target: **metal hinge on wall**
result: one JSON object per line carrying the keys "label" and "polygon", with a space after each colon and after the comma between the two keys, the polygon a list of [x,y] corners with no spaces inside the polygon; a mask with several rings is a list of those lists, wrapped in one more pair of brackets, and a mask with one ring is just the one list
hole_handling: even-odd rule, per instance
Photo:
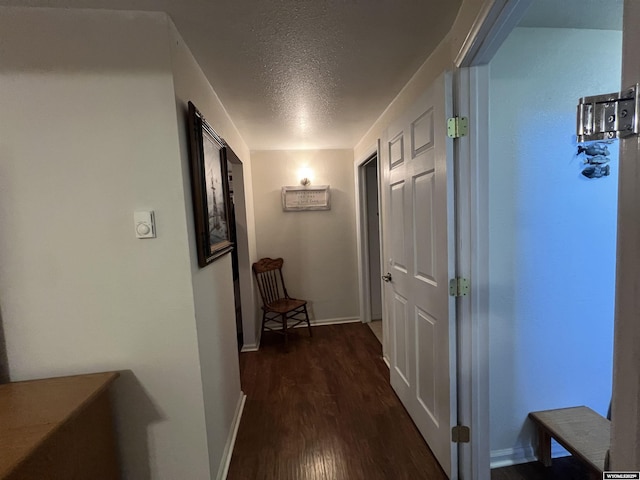
{"label": "metal hinge on wall", "polygon": [[578,142],[583,142],[621,138],[637,135],[639,131],[638,118],[640,111],[639,98],[639,85],[637,84],[620,92],[580,98],[577,108],[577,132]]}
{"label": "metal hinge on wall", "polygon": [[468,117],[453,117],[447,119],[447,133],[448,137],[453,138],[459,138],[468,135]]}
{"label": "metal hinge on wall", "polygon": [[452,428],[452,442],[457,443],[470,443],[470,427],[466,426],[459,425]]}
{"label": "metal hinge on wall", "polygon": [[469,279],[461,277],[457,277],[450,280],[449,285],[449,290],[450,296],[458,297],[465,296],[469,293],[470,283]]}

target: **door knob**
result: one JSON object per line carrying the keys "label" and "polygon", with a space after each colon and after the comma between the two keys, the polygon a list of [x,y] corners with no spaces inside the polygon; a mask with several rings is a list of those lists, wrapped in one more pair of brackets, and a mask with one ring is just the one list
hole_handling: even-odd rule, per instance
{"label": "door knob", "polygon": [[392,275],[390,273],[386,273],[388,274],[382,276],[382,279],[386,282],[391,282],[392,280]]}

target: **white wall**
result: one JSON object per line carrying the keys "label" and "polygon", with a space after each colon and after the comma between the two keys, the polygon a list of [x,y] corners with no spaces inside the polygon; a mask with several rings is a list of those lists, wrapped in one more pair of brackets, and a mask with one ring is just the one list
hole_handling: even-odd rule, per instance
{"label": "white wall", "polygon": [[[259,325],[259,316],[256,310],[257,296],[250,265],[256,260],[255,220],[253,202],[251,158],[249,149],[185,43],[171,22],[171,31],[172,59],[175,73],[174,80],[176,87],[176,107],[178,111],[178,123],[181,127],[180,132],[181,151],[183,159],[183,173],[185,181],[186,202],[189,209],[187,218],[192,221],[188,160],[188,135],[186,128],[187,102],[192,101],[214,129],[231,147],[243,163],[242,168],[234,167],[236,202],[236,216],[238,240],[238,248],[240,267],[240,283],[242,294],[243,330],[245,345],[255,345],[257,341],[257,332]],[[193,263],[194,273],[197,277],[197,263]],[[190,245],[195,249],[195,241],[192,237]],[[188,232],[193,233],[193,225],[190,223]]]}
{"label": "white wall", "polygon": [[[188,101],[192,101],[211,125],[231,146],[243,161],[243,172],[247,172],[250,180],[250,158],[248,149],[173,23],[169,22],[177,117],[182,165],[182,175],[191,261],[191,268],[202,380],[204,395],[209,455],[211,473],[220,476],[224,467],[225,456],[231,446],[229,435],[233,428],[234,417],[241,401],[240,379],[235,326],[235,308],[232,275],[231,256],[227,255],[202,269],[198,265],[191,191],[189,161],[189,134],[187,126]],[[252,289],[243,293],[245,299],[253,304]],[[246,232],[246,218],[238,208],[238,220],[242,221]],[[236,197],[242,196],[242,185],[236,185]],[[253,308],[243,316],[249,317],[256,316]],[[245,263],[245,275],[250,276],[249,266]],[[244,254],[248,253],[245,245]]]}
{"label": "white wall", "polygon": [[[353,152],[349,150],[301,150],[297,151],[252,151],[252,158],[254,198],[259,199],[255,205],[256,231],[258,257],[284,257],[284,273],[290,296],[308,300],[310,316],[317,321],[359,318],[358,291],[356,257],[355,200],[353,170]],[[283,212],[281,204],[281,186],[299,185],[300,176],[298,172],[302,167],[309,167],[313,172],[312,185],[331,185],[331,211]]]}
{"label": "white wall", "polygon": [[[183,45],[174,45],[173,55],[169,41],[179,41],[165,14],[96,11],[1,8],[2,48],[0,52],[0,265],[0,309],[5,331],[11,378],[15,380],[107,370],[124,370],[114,387],[115,413],[124,479],[215,478],[240,393],[239,389],[233,313],[224,324],[233,297],[228,257],[201,271],[194,268],[190,199],[184,174],[184,138],[178,134],[184,118],[176,114],[176,94],[201,95],[200,107],[227,130],[229,122],[212,91],[198,79],[183,83],[185,76],[199,76]],[[149,241],[134,238],[133,211],[139,209],[155,209],[158,237]],[[237,135],[225,132],[240,155],[247,153]],[[176,69],[174,89],[172,60]]]}
{"label": "white wall", "polygon": [[470,31],[486,0],[463,0],[457,16],[450,31],[402,89],[374,123],[354,148],[354,158],[363,160],[374,150],[377,140],[382,138],[384,132],[392,122],[408,108],[430,85],[436,79],[445,71],[454,71],[454,60],[466,41]]}
{"label": "white wall", "polygon": [[[576,157],[575,114],[577,101],[581,96],[618,91],[620,86],[621,32],[582,30],[518,28],[512,33],[491,62],[489,198],[490,246],[490,362],[491,446],[493,464],[533,457],[532,429],[526,418],[529,411],[572,406],[587,405],[605,416],[611,398],[616,239],[617,186],[617,144],[612,147],[611,176],[590,181],[580,175],[582,158]],[[575,53],[589,44],[589,61],[579,61]]]}

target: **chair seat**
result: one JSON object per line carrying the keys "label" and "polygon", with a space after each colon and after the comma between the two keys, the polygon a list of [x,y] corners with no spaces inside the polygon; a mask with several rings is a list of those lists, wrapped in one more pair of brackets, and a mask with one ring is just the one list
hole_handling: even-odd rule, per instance
{"label": "chair seat", "polygon": [[303,306],[307,303],[305,300],[301,300],[289,298],[284,298],[273,301],[269,304],[262,307],[267,311],[278,313],[287,313]]}
{"label": "chair seat", "polygon": [[[274,259],[266,257],[253,264],[252,268],[262,300],[263,315],[261,332],[269,331],[283,335],[286,346],[288,335],[288,330],[306,322],[310,338],[312,334],[310,321],[307,309],[307,301],[290,298],[284,283],[284,279],[282,274],[283,258]],[[271,327],[275,322],[280,328]]]}

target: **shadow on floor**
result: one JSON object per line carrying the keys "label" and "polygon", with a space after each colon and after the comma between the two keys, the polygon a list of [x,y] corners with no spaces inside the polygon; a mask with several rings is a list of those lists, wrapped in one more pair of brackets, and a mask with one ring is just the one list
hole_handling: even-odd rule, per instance
{"label": "shadow on floor", "polygon": [[382,321],[380,320],[373,320],[367,324],[376,337],[382,346],[383,340],[382,325]]}
{"label": "shadow on floor", "polygon": [[553,459],[552,466],[547,468],[543,466],[540,462],[535,462],[494,469],[491,474],[491,480],[586,480],[590,478],[589,472],[580,461],[572,457],[567,457],[557,458]]}

